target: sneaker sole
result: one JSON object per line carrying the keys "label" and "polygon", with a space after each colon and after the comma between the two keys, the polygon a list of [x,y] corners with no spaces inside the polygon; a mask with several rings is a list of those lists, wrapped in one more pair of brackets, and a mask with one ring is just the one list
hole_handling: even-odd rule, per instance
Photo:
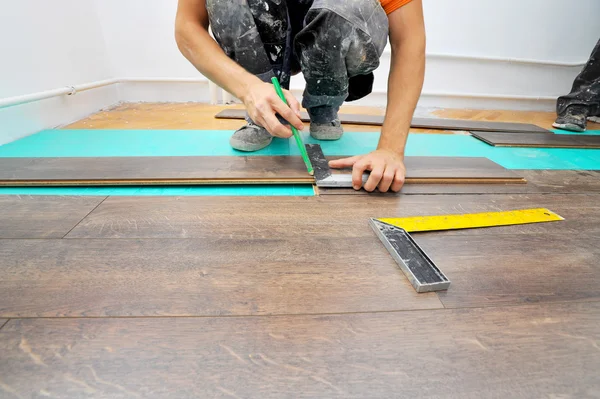
{"label": "sneaker sole", "polygon": [[580,126],[573,124],[563,124],[553,123],[553,127],[557,128],[558,129],[571,131],[580,132],[584,132],[586,129],[580,127]]}
{"label": "sneaker sole", "polygon": [[251,144],[232,138],[229,141],[232,148],[239,151],[248,152],[253,152],[258,151],[270,145],[272,141],[272,138],[268,142],[256,144]]}
{"label": "sneaker sole", "polygon": [[311,133],[310,136],[314,139],[322,141],[335,141],[341,139],[342,135],[338,135],[334,136],[330,135],[315,135]]}

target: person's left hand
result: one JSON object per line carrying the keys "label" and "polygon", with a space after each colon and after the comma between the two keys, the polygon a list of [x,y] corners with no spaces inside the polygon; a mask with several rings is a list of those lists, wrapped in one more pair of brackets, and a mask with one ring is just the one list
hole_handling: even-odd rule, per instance
{"label": "person's left hand", "polygon": [[370,176],[364,186],[365,191],[371,192],[378,188],[380,192],[386,192],[391,189],[394,192],[399,192],[404,184],[406,171],[404,163],[404,157],[395,152],[384,149],[378,149],[368,154],[346,158],[329,162],[329,166],[333,168],[342,168],[353,167],[353,188],[358,191],[362,185],[362,175],[367,170],[371,171]]}

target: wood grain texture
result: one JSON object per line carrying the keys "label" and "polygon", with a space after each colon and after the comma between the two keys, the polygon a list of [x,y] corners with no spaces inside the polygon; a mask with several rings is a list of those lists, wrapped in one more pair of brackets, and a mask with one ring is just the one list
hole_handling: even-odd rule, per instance
{"label": "wood grain texture", "polygon": [[[0,243],[0,257],[5,265],[0,271],[0,316],[13,317],[190,316],[211,316],[334,313],[440,308],[441,304],[435,294],[417,294],[374,235],[373,237],[339,240],[335,238],[317,240],[309,237],[302,240],[262,239],[104,240],[6,240]],[[259,227],[246,226],[251,231]]]}
{"label": "wood grain texture", "polygon": [[[255,197],[241,199],[233,197],[110,197],[68,234],[66,238],[147,238],[280,239],[330,238],[373,237],[373,233],[367,223],[370,217],[400,217],[500,211],[545,207],[567,219],[560,222],[528,225],[499,227],[479,230],[477,234],[506,234],[557,233],[598,235],[600,231],[600,205],[597,195],[553,195],[527,194],[523,195],[451,195],[386,197],[382,196]],[[437,234],[460,235],[466,231],[451,231]]]}
{"label": "wood grain texture", "polygon": [[399,193],[381,193],[377,191],[370,193],[363,190],[357,190],[342,188],[318,188],[319,195],[360,195],[396,196],[418,194],[428,195],[445,194],[526,194],[587,194],[600,193],[600,171],[594,171],[542,170],[513,170],[518,176],[522,176],[528,184],[422,184],[405,185]]}
{"label": "wood grain texture", "polygon": [[180,184],[240,184],[273,182],[282,184],[291,183],[313,184],[314,180],[308,173],[300,157],[278,156],[244,156],[214,157],[204,156],[202,157],[109,157],[79,158],[75,157],[63,158],[0,158],[0,184],[9,185],[44,185],[44,182],[54,185],[65,184],[83,185]]}
{"label": "wood grain texture", "polygon": [[[548,130],[532,124],[500,122],[460,120],[452,119],[430,118],[413,118],[411,127],[425,129],[456,130],[485,131],[519,132],[528,133],[536,132],[543,133],[549,133]],[[364,125],[370,125],[383,126],[384,116],[376,115],[354,114],[339,114],[339,118],[343,124]],[[226,109],[216,114],[214,118],[221,119],[244,119],[246,115],[245,110],[235,109]],[[301,112],[301,119],[305,122],[309,122],[310,118],[306,112]]]}
{"label": "wood grain texture", "polygon": [[[135,157],[53,158],[0,158],[0,185],[11,186],[80,185],[166,185],[170,184],[185,185],[220,184],[314,184],[314,178],[309,175],[300,156],[234,156],[206,157]],[[511,171],[485,158],[425,157],[410,157],[405,161],[408,167],[407,182],[425,183],[429,181],[438,183],[456,181],[467,182],[504,183],[509,182],[522,183],[523,179]]]}
{"label": "wood grain texture", "polygon": [[0,238],[61,238],[99,204],[106,198],[104,197],[73,197],[41,196],[0,196]]}
{"label": "wood grain texture", "polygon": [[600,148],[600,135],[568,135],[564,134],[524,133],[485,132],[484,132],[472,132],[472,136],[490,145],[497,147],[517,147],[540,148],[590,148],[595,149]]}
{"label": "wood grain texture", "polygon": [[600,269],[598,261],[600,254],[598,243],[600,237],[597,233],[588,235],[583,229],[581,234],[541,233],[525,235],[511,235],[495,236],[472,230],[463,235],[429,234],[413,234],[412,236],[437,265],[452,281],[451,290],[438,293],[445,307],[452,308],[518,305],[532,303],[578,301],[600,301]]}
{"label": "wood grain texture", "polygon": [[228,397],[233,398],[490,398],[595,397],[600,389],[598,345],[600,338],[600,304],[596,303],[567,304],[349,315],[224,318],[88,319],[42,319],[10,320],[0,336],[2,391],[16,393],[17,397],[29,397],[166,398]]}

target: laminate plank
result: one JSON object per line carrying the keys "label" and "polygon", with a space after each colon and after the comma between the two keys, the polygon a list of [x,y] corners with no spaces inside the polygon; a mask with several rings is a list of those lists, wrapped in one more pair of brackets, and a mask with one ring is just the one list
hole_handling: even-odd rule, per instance
{"label": "laminate plank", "polygon": [[[239,198],[225,197],[110,197],[68,234],[66,238],[177,238],[284,239],[327,238],[374,237],[368,223],[370,217],[400,217],[500,211],[545,207],[563,216],[566,220],[560,222],[481,229],[476,234],[514,234],[551,233],[599,235],[600,231],[600,205],[596,195],[569,195],[527,194],[523,195],[415,195],[394,197],[376,196],[262,197],[245,198],[241,202]],[[436,234],[465,234],[465,231],[450,231]]]}
{"label": "laminate plank", "polygon": [[537,133],[533,134],[529,133],[526,134],[522,133],[477,132],[471,134],[476,138],[490,145],[497,147],[517,147],[540,148],[569,148],[596,149],[600,148],[600,135],[574,135]]}
{"label": "laminate plank", "polygon": [[236,184],[252,182],[293,183],[299,182],[311,184],[315,181],[308,173],[300,157],[280,156],[245,156],[215,157],[203,156],[201,157],[102,157],[88,158],[84,157],[54,158],[0,158],[0,184],[11,185],[25,184],[30,185],[43,185],[45,181],[53,185],[61,183],[91,185],[101,184],[105,185],[134,184],[190,184],[231,183]]}
{"label": "laminate plank", "polygon": [[417,294],[374,235],[369,239],[315,239],[308,237],[302,240],[252,239],[66,240],[6,240],[0,243],[0,257],[5,265],[0,271],[0,316],[15,317],[192,316],[300,314],[442,308],[436,295]]}
{"label": "laminate plank", "polygon": [[541,233],[525,235],[509,235],[497,236],[480,234],[472,230],[469,235],[416,234],[411,235],[452,281],[451,290],[437,293],[446,308],[453,308],[516,305],[531,303],[577,301],[600,301],[600,250],[598,246],[599,235],[587,235],[584,230],[579,234]]}
{"label": "laminate plank", "polygon": [[107,398],[135,397],[150,398],[188,398],[211,397],[256,398],[483,398],[595,397],[600,390],[598,344],[600,337],[600,305],[596,303],[567,304],[346,315],[224,318],[80,319],[34,319],[10,320],[0,336],[2,390],[14,393],[19,397],[84,397]]}
{"label": "laminate plank", "polygon": [[99,204],[103,201],[106,197],[84,197],[30,196],[0,196],[0,238],[61,238]]}
{"label": "laminate plank", "polygon": [[[448,130],[492,131],[532,133],[551,133],[547,130],[533,124],[523,123],[497,122],[487,121],[465,120],[437,118],[413,118],[411,125],[412,128]],[[343,124],[364,125],[370,125],[383,126],[384,116],[378,115],[354,114],[340,114],[339,117]],[[246,111],[241,109],[226,109],[216,114],[214,118],[221,119],[245,119],[246,115]],[[302,122],[311,122],[308,113],[303,111],[301,115]]]}
{"label": "laminate plank", "polygon": [[389,196],[396,196],[418,194],[425,194],[429,195],[442,194],[450,195],[455,194],[546,194],[587,194],[600,193],[600,171],[542,170],[515,170],[514,172],[526,180],[528,184],[479,184],[475,183],[469,184],[415,184],[405,185],[399,193],[388,192],[383,194],[377,191],[370,193],[363,190],[357,190],[342,188],[318,188],[319,195],[357,195],[366,196],[370,195]]}
{"label": "laminate plank", "polygon": [[[179,185],[228,184],[314,184],[314,178],[307,174],[307,170],[300,156],[260,156],[240,157],[112,157],[78,158],[0,158],[0,185],[14,186],[63,185],[156,185],[175,184]],[[466,182],[501,183],[511,182],[524,183],[523,178],[495,163],[485,158],[425,157],[408,157],[406,163],[409,167],[407,182],[434,183],[459,181]]]}

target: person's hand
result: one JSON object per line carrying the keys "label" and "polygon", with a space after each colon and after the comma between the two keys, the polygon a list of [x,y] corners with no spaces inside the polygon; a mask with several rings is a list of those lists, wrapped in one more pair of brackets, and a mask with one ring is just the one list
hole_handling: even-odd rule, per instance
{"label": "person's hand", "polygon": [[365,171],[371,171],[370,176],[364,186],[365,191],[371,192],[378,188],[380,192],[386,192],[391,189],[394,192],[399,192],[404,184],[406,171],[403,157],[397,153],[389,150],[379,149],[368,154],[333,161],[329,162],[329,166],[333,168],[342,168],[353,167],[353,188],[358,191],[362,185],[362,176]]}
{"label": "person's hand", "polygon": [[287,105],[280,99],[272,85],[261,81],[258,81],[249,85],[246,94],[241,98],[245,105],[250,118],[257,124],[265,128],[273,136],[284,138],[288,138],[292,136],[291,128],[282,124],[275,115],[278,114],[299,130],[303,130],[303,124],[300,118],[300,104],[288,90],[283,89],[284,94],[289,105]]}

